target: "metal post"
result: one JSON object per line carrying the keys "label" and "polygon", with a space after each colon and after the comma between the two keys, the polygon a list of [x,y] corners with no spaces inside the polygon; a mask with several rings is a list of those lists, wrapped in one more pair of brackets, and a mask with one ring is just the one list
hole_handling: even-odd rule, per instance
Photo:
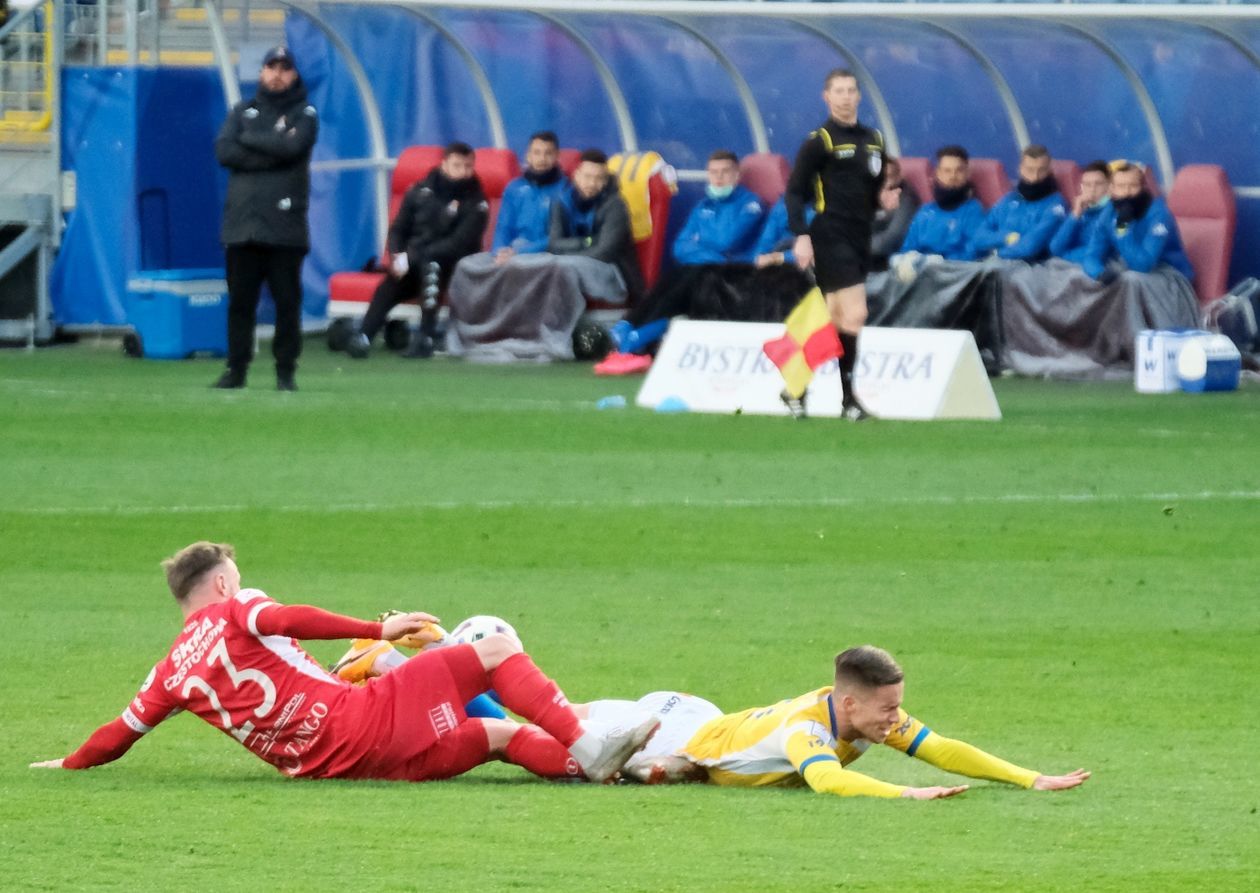
{"label": "metal post", "polygon": [[126,65],[135,66],[139,64],[138,53],[139,49],[138,42],[139,33],[138,24],[138,0],[125,0],[125,35]]}
{"label": "metal post", "polygon": [[[49,147],[53,180],[52,187],[52,208],[47,244],[56,249],[60,247],[64,200],[61,171],[61,122],[62,114],[61,77],[62,67],[65,61],[64,28],[66,17],[65,0],[54,0],[54,17],[57,23],[52,32],[52,58],[48,67],[49,86],[50,140]],[[47,295],[47,277],[45,272],[43,276],[43,287]],[[42,262],[46,265],[46,256]]]}

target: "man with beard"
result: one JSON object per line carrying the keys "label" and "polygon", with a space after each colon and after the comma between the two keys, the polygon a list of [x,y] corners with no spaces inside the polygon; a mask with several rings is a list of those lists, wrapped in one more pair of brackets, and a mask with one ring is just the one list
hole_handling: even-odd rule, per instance
{"label": "man with beard", "polygon": [[1183,249],[1175,220],[1165,201],[1152,195],[1144,186],[1142,166],[1126,161],[1112,163],[1111,202],[1095,228],[1082,263],[1085,273],[1095,279],[1102,279],[1110,262],[1117,261],[1128,271],[1142,274],[1149,273],[1164,265],[1174,268],[1188,280],[1193,278],[1193,270]]}
{"label": "man with beard", "polygon": [[383,327],[390,311],[401,302],[418,296],[421,301],[421,324],[407,355],[429,359],[434,351],[440,292],[459,260],[478,251],[488,218],[488,203],[474,169],[474,150],[464,142],[452,142],[445,147],[441,164],[408,190],[390,227],[386,243],[390,258],[387,273],[374,293],[359,330],[348,339],[346,350],[355,359],[367,358],[373,336]]}
{"label": "man with beard", "polygon": [[497,220],[491,251],[496,264],[502,264],[515,255],[539,253],[546,251],[551,203],[564,189],[565,180],[558,164],[558,137],[552,131],[540,131],[530,136],[526,152],[524,174],[506,185]]}
{"label": "man with beard", "polygon": [[1034,263],[1045,259],[1049,253],[1049,244],[1066,215],[1066,209],[1051,169],[1050,152],[1043,145],[1031,144],[1022,151],[1019,167],[1019,180],[1016,189],[1001,199],[989,212],[982,227],[972,241],[977,257],[985,257],[993,253],[1000,259],[1024,261]]}
{"label": "man with beard", "polygon": [[229,296],[227,369],[215,383],[215,388],[236,389],[244,387],[253,352],[257,307],[263,282],[268,284],[277,310],[273,347],[278,391],[296,391],[295,372],[301,349],[301,266],[309,247],[307,216],[310,185],[309,162],[318,131],[318,117],[287,47],[276,46],[265,53],[256,96],[235,105],[216,138],[216,159],[230,171],[221,234],[226,250],[226,273]]}
{"label": "man with beard", "polygon": [[[938,256],[946,260],[970,260],[974,258],[971,240],[985,220],[983,206],[974,196],[969,179],[969,153],[959,145],[947,145],[937,151],[933,182],[934,201],[922,207],[916,213],[900,250],[901,256],[914,252],[927,256]],[[893,265],[897,264],[899,258],[893,258]]]}
{"label": "man with beard", "polygon": [[633,238],[628,210],[616,180],[610,174],[607,155],[598,149],[589,149],[582,152],[580,163],[574,173],[571,187],[552,203],[547,252],[557,255],[584,257],[599,261],[613,267],[623,282],[628,303],[633,304],[642,298],[645,288]]}

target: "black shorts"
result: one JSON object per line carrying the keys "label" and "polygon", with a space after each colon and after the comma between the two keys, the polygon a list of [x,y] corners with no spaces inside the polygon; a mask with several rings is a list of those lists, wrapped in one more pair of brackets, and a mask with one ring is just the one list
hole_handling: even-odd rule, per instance
{"label": "black shorts", "polygon": [[870,250],[871,242],[871,227],[868,222],[832,218],[825,214],[819,214],[809,228],[814,251],[814,263],[816,283],[824,294],[864,283],[872,265]]}

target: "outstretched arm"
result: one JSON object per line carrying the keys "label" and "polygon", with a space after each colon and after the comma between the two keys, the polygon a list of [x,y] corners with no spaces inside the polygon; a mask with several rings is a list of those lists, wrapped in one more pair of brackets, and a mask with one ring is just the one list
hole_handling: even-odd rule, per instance
{"label": "outstretched arm", "polygon": [[85,769],[111,762],[123,756],[144,734],[129,727],[121,716],[100,727],[75,751],[65,758],[31,763],[29,768],[48,768]]}
{"label": "outstretched arm", "polygon": [[366,621],[330,612],[308,605],[283,605],[265,601],[249,619],[251,631],[260,636],[279,635],[300,639],[341,639],[364,638],[393,640],[421,630],[429,623],[438,622],[434,616],[423,612],[416,612],[391,616],[384,622]]}
{"label": "outstretched arm", "polygon": [[959,740],[947,738],[929,732],[912,755],[946,771],[971,777],[1003,782],[1020,786],[1027,789],[1048,790],[1060,790],[1074,787],[1084,782],[1091,774],[1081,769],[1063,776],[1047,776],[1015,765]]}

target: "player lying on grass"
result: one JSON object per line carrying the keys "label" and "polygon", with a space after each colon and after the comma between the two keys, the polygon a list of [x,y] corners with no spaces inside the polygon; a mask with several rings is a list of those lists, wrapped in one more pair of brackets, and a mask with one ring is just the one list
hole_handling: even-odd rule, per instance
{"label": "player lying on grass", "polygon": [[[1080,769],[1062,776],[1049,776],[1015,766],[963,742],[939,736],[901,710],[904,685],[902,669],[885,650],[863,645],[836,656],[834,685],[770,706],[727,715],[706,699],[678,692],[654,692],[636,701],[602,700],[573,705],[578,716],[599,723],[626,724],[655,716],[661,726],[647,746],[627,760],[621,776],[650,784],[706,781],[729,786],[805,786],[824,793],[929,799],[952,796],[967,790],[967,785],[912,788],[885,783],[845,768],[865,752],[870,743],[882,743],[950,772],[1042,790],[1067,789],[1081,784],[1091,774]],[[357,682],[396,670],[409,660],[386,641],[359,641],[336,666],[344,679]],[[423,645],[438,644],[430,637]]]}
{"label": "player lying on grass", "polygon": [[[660,725],[654,717],[637,717],[634,726],[599,729],[583,725],[558,687],[538,669],[514,637],[493,634],[471,645],[458,645],[421,653],[396,670],[359,688],[330,675],[296,643],[295,639],[382,638],[391,640],[419,632],[438,619],[422,612],[392,616],[382,623],[357,620],[304,605],[279,605],[258,589],[242,589],[231,546],[199,541],[164,562],[168,582],[185,620],[167,656],[158,662],[123,715],[98,729],[81,747],[65,758],[30,764],[35,768],[83,769],[116,760],[155,725],[185,709],[236,739],[255,755],[289,775],[303,777],[365,778],[418,781],[452,777],[494,758],[514,763],[544,777],[586,777],[594,782],[608,780]],[[493,687],[506,707],[537,725],[521,725],[509,720],[467,717],[463,705]]]}
{"label": "player lying on grass", "polygon": [[969,786],[906,787],[880,781],[847,769],[873,743],[881,743],[947,771],[975,778],[994,780],[1039,790],[1062,790],[1082,784],[1091,774],[1082,769],[1063,775],[1050,776],[1016,766],[965,743],[938,735],[901,709],[904,686],[902,669],[885,650],[863,645],[843,652],[836,657],[834,684],[767,707],[726,714],[704,699],[675,692],[655,692],[637,701],[599,701],[577,706],[578,713],[598,721],[623,721],[629,717],[656,716],[662,727],[649,746],[629,760],[621,774],[649,783],[703,781],[730,786],[808,786],[817,792],[841,795],[933,799],[955,796]]}

